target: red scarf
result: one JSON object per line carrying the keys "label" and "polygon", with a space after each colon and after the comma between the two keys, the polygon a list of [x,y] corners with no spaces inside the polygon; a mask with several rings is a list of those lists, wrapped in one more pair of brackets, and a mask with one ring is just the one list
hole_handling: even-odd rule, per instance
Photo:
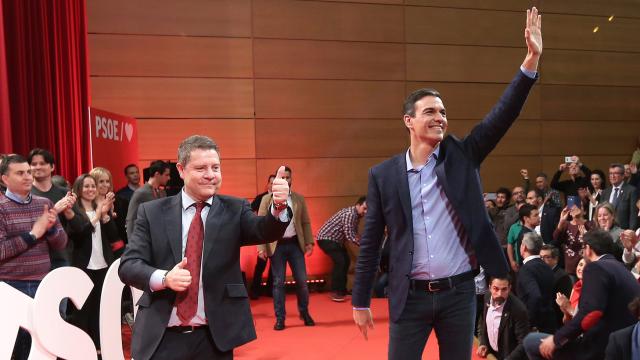
{"label": "red scarf", "polygon": [[582,286],[582,280],[578,280],[573,286],[573,288],[570,297],[570,301],[571,305],[573,308],[577,308],[579,302]]}

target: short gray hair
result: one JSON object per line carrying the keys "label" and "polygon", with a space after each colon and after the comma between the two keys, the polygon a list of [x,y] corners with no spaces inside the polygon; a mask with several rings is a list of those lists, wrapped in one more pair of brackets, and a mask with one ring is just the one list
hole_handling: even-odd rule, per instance
{"label": "short gray hair", "polygon": [[531,255],[539,255],[543,245],[543,241],[540,235],[535,232],[529,232],[524,234],[522,241],[522,243]]}
{"label": "short gray hair", "polygon": [[192,135],[181,142],[178,149],[178,162],[184,166],[189,162],[190,158],[191,152],[198,149],[203,150],[215,150],[219,155],[219,149],[217,144],[210,138],[206,136],[200,135]]}

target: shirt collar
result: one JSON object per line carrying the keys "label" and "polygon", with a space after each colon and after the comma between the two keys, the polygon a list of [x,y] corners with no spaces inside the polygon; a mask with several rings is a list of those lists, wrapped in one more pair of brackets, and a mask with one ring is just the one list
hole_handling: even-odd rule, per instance
{"label": "shirt collar", "polygon": [[[184,190],[184,187],[181,192],[182,207],[184,211],[185,210],[187,209],[195,203],[197,202],[189,196]],[[213,196],[208,199],[205,202],[210,206],[212,205],[213,197]]]}
{"label": "shirt collar", "polygon": [[531,255],[529,256],[523,260],[523,264],[528,262],[528,261],[532,260],[536,258],[540,258],[540,256],[538,255]]}
{"label": "shirt collar", "polygon": [[439,145],[438,145],[431,154],[428,158],[425,164],[421,165],[419,168],[415,169],[413,167],[410,155],[410,149],[408,149],[405,156],[406,162],[406,166],[407,172],[414,170],[419,171],[430,161],[432,157],[437,161],[439,154],[440,149]]}
{"label": "shirt collar", "polygon": [[506,299],[502,304],[498,305],[494,302],[493,298],[491,298],[489,303],[490,309],[491,307],[494,311],[498,311],[501,310],[504,306],[506,302]]}
{"label": "shirt collar", "polygon": [[14,201],[21,204],[27,204],[31,202],[32,198],[30,191],[26,197],[27,198],[22,198],[22,197],[14,193],[13,193],[7,188],[5,192],[5,196]]}

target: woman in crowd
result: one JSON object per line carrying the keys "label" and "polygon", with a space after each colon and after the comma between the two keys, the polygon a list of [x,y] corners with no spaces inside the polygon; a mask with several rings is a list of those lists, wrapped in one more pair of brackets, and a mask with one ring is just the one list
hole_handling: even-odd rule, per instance
{"label": "woman in crowd", "polygon": [[590,194],[589,215],[588,219],[593,221],[596,216],[595,208],[602,202],[601,196],[602,192],[606,186],[606,178],[604,174],[601,170],[597,169],[592,172],[590,179]]}
{"label": "woman in crowd", "polygon": [[[636,231],[630,230],[624,230],[620,237],[623,248],[624,248],[622,258],[623,262],[627,267],[632,268],[637,262],[638,258],[640,258],[640,228]],[[637,266],[635,269],[636,277],[638,276]]]}
{"label": "woman in crowd", "polygon": [[607,202],[603,202],[596,207],[595,217],[596,215],[595,227],[609,232],[614,242],[613,254],[617,259],[621,259],[623,252],[623,248],[620,236],[623,230],[618,226],[615,218],[616,216],[616,212],[612,205]]}
{"label": "woman in crowd", "polygon": [[113,193],[107,193],[103,202],[97,203],[97,190],[96,181],[90,174],[83,174],[78,177],[73,185],[72,190],[79,198],[75,209],[76,215],[82,218],[83,222],[82,226],[74,231],[69,231],[68,236],[74,245],[73,254],[73,266],[80,268],[89,276],[94,285],[82,309],[76,311],[73,315],[74,323],[89,334],[99,350],[99,305],[102,287],[109,266],[115,260],[111,248],[111,243],[118,240],[117,230],[109,212],[115,197]]}
{"label": "woman in crowd", "polygon": [[578,280],[574,284],[569,299],[563,294],[559,292],[556,295],[556,302],[560,309],[564,315],[563,319],[563,323],[565,323],[573,318],[573,316],[577,313],[579,301],[583,284],[582,281],[584,268],[586,264],[586,261],[583,257],[578,263],[576,269],[576,275]]}
{"label": "woman in crowd", "polygon": [[560,220],[557,227],[553,235],[555,245],[562,250],[564,257],[565,271],[569,274],[575,277],[577,264],[582,259],[584,246],[583,235],[594,226],[592,223],[584,218],[584,213],[581,208],[576,205],[571,208],[565,207],[561,213]]}
{"label": "woman in crowd", "polygon": [[[102,203],[106,198],[107,194],[113,193],[113,181],[111,172],[107,169],[102,167],[96,167],[91,170],[89,174],[96,180],[97,194],[96,200],[98,204]],[[112,244],[112,250],[116,258],[120,257],[124,251],[125,243],[121,240],[124,239],[123,233],[125,233],[124,226],[126,219],[120,217],[118,213],[122,210],[115,211],[122,208],[124,200],[116,196],[109,210],[109,216],[115,221],[119,236],[120,239]]]}

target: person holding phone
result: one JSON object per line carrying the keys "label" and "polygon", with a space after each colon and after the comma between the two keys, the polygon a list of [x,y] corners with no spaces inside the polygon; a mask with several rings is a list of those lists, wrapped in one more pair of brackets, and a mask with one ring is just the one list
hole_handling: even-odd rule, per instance
{"label": "person holding phone", "polygon": [[[551,188],[561,191],[565,196],[565,201],[567,196],[578,196],[578,188],[582,185],[588,183],[591,174],[591,170],[581,162],[579,157],[575,155],[569,157],[565,157],[565,162],[560,164],[558,170],[554,175],[551,181]],[[560,181],[561,176],[565,171],[569,174],[569,179]],[[570,158],[571,162],[566,162]]]}
{"label": "person holding phone", "polygon": [[583,210],[574,204],[570,207],[568,206],[561,211],[560,220],[553,236],[554,240],[554,245],[561,249],[564,256],[565,271],[575,278],[577,265],[583,255],[584,245],[583,237],[585,233],[593,228],[593,223],[585,219]]}

